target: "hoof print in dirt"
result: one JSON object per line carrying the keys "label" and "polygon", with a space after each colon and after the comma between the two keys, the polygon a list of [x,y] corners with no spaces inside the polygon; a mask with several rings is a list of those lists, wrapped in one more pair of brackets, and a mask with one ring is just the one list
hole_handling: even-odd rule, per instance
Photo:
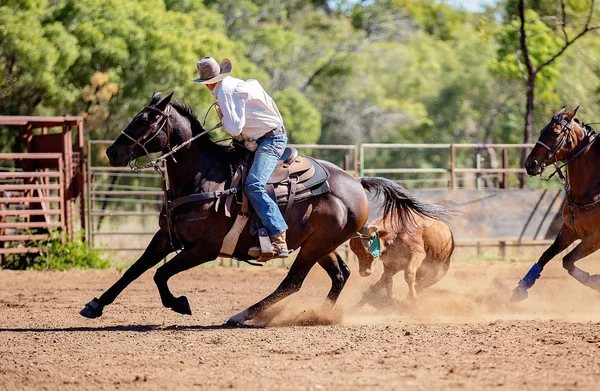
{"label": "hoof print in dirt", "polygon": [[103,312],[103,306],[99,303],[97,298],[95,298],[87,304],[85,306],[80,312],[80,315],[86,318],[91,319],[97,318],[101,316]]}
{"label": "hoof print in dirt", "polygon": [[190,306],[187,297],[183,296],[177,298],[174,305],[174,306],[170,308],[175,312],[185,315],[192,315],[191,307]]}

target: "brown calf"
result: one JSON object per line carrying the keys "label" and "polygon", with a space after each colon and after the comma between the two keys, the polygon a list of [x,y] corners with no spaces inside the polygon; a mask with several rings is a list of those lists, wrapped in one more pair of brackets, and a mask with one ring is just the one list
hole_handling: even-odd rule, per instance
{"label": "brown calf", "polygon": [[[376,295],[380,290],[385,289],[386,299],[391,300],[392,296],[393,276],[403,270],[405,279],[409,288],[408,299],[416,300],[422,290],[438,282],[446,274],[454,248],[454,243],[452,233],[448,226],[443,222],[418,216],[414,216],[417,227],[412,226],[392,228],[391,223],[380,218],[376,220],[369,226],[370,232],[374,232],[377,226],[376,233],[380,239],[381,257],[384,267],[384,271],[379,281],[370,288],[368,293],[358,305],[362,306],[369,300],[368,296]],[[364,277],[373,274],[375,258],[364,248],[361,238],[352,238],[349,245],[359,260],[359,274]]]}

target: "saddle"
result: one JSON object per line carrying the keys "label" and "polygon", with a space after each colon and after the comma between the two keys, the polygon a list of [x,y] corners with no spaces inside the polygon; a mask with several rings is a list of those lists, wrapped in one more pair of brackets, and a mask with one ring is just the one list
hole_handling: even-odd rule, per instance
{"label": "saddle", "polygon": [[[266,186],[266,192],[283,210],[284,217],[287,221],[293,204],[312,197],[328,193],[330,189],[328,181],[329,173],[320,163],[309,157],[299,156],[296,148],[287,147],[278,162]],[[260,260],[268,260],[268,251],[272,253],[270,239],[265,229],[258,227],[259,223],[253,212],[243,189],[245,178],[252,163],[253,154],[246,151],[242,153],[237,163],[232,166],[232,181],[229,189],[221,190],[209,193],[201,193],[184,196],[168,202],[169,208],[168,213],[177,208],[188,203],[216,199],[215,209],[218,210],[224,198],[225,215],[231,218],[231,206],[234,201],[242,206],[233,225],[225,237],[220,251],[222,257],[231,257],[234,251],[241,233],[251,216],[253,221],[249,230],[251,235],[258,234],[263,255]]]}
{"label": "saddle", "polygon": [[[329,173],[324,167],[315,160],[309,157],[298,156],[298,151],[292,147],[287,147],[282,155],[266,185],[266,192],[284,211],[284,217],[287,221],[292,205],[296,202],[300,202],[312,197],[328,193],[330,189],[327,181]],[[250,218],[251,220],[249,231],[251,235],[258,234],[260,248],[262,253],[258,260],[267,261],[273,258],[272,248],[270,238],[265,228],[261,228],[244,192],[229,195],[225,203],[225,214],[231,216],[228,208],[236,195],[242,194],[241,209],[232,227],[224,239],[220,253],[221,256],[231,256],[235,250],[239,236]],[[240,185],[242,189],[251,162],[250,158],[240,162],[237,166],[232,181],[232,187]]]}

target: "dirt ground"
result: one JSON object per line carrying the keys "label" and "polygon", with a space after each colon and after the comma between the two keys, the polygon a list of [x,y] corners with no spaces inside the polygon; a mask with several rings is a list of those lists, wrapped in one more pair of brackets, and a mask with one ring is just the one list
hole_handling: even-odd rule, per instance
{"label": "dirt ground", "polygon": [[[172,279],[170,286],[176,295],[187,295],[195,314],[186,317],[162,308],[150,271],[132,285],[97,320],[87,320],[77,315],[83,304],[99,294],[121,275],[118,271],[24,272],[0,271],[0,390],[41,389],[55,390],[118,389],[229,389],[258,390],[285,389],[297,390],[345,389],[597,389],[600,381],[600,303],[598,293],[580,285],[563,271],[559,262],[551,263],[531,292],[527,302],[516,305],[507,302],[511,289],[531,265],[518,262],[453,262],[446,278],[423,294],[419,303],[409,307],[401,300],[408,291],[401,275],[395,279],[395,294],[400,303],[382,311],[369,306],[357,313],[345,312],[378,277],[361,278],[355,271],[341,298],[336,313],[322,313],[319,306],[329,287],[329,280],[322,271],[314,269],[300,292],[260,320],[270,327],[258,329],[230,329],[220,326],[227,318],[271,292],[283,278],[285,269],[229,268],[195,269]],[[600,271],[598,263],[580,261],[582,269]]]}

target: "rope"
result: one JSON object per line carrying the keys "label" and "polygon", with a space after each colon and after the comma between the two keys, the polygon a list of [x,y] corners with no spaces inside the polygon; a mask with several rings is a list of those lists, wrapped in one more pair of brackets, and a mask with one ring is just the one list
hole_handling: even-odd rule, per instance
{"label": "rope", "polygon": [[169,157],[184,147],[188,145],[197,139],[209,133],[218,128],[222,127],[222,123],[220,122],[209,129],[204,131],[181,144],[175,147],[169,152],[153,160],[149,161],[146,165],[142,166],[137,166],[131,167],[132,171],[141,171],[145,169],[157,166],[160,162],[165,161]]}

